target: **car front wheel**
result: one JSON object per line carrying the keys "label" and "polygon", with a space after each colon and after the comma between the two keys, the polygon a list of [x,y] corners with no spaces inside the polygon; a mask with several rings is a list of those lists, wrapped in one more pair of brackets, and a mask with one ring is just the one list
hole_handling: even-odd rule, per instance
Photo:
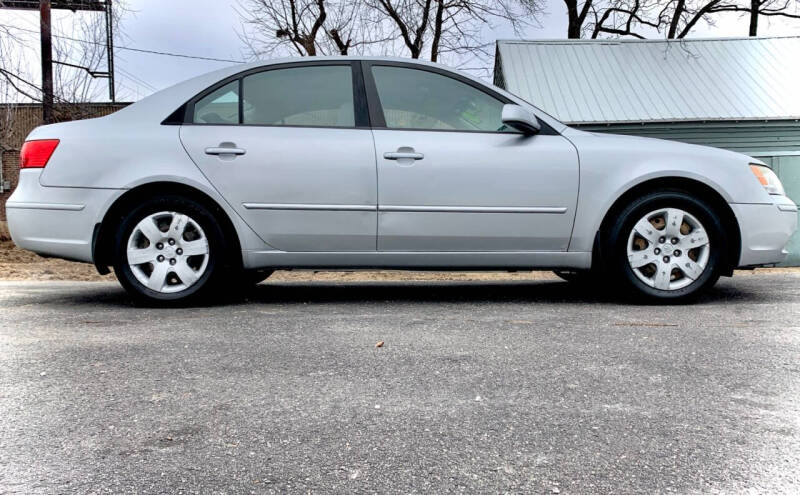
{"label": "car front wheel", "polygon": [[718,215],[711,204],[684,191],[674,190],[663,190],[650,193],[629,204],[618,216],[610,231],[605,251],[613,276],[630,294],[654,301],[678,301],[688,299],[716,282],[719,277],[727,244],[727,235]]}

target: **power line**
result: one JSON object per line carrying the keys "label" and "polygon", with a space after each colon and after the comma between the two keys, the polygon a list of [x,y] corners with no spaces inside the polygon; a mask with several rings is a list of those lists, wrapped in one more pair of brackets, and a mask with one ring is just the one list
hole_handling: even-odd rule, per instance
{"label": "power line", "polygon": [[[156,87],[144,80],[123,68],[119,66],[115,68],[121,73],[140,85],[154,92],[159,90]],[[123,61],[122,57],[120,57]]]}
{"label": "power line", "polygon": [[[125,50],[135,52],[174,57],[192,59],[230,63],[245,63],[244,61],[240,60],[217,58],[183,54],[170,52],[143,49],[116,45],[115,49]],[[105,46],[105,43],[75,38],[67,36],[52,34],[53,37],[82,43]],[[10,28],[31,33],[38,34],[39,32],[34,30],[22,28],[15,26],[7,26]]]}
{"label": "power line", "polygon": [[[0,74],[4,76],[9,83],[20,93],[29,98],[35,101],[41,101],[41,98],[38,99],[35,97],[22,90],[10,80],[13,78],[25,84],[40,93],[43,92],[41,87],[20,76],[2,68],[0,68]],[[54,95],[54,98],[68,104],[74,103],[58,95]]]}
{"label": "power line", "polygon": [[[139,85],[153,92],[159,91],[156,87],[139,77],[121,67],[116,67],[115,69],[132,80]],[[105,45],[101,43],[88,40],[83,40],[71,37],[60,35],[52,35],[55,37],[95,45]],[[38,34],[39,30],[21,28],[16,26],[8,26],[10,27],[19,30],[31,33]],[[146,53],[151,52],[148,50],[143,50],[127,47],[116,47],[118,48],[136,51],[145,51]],[[243,63],[242,61],[219,59],[213,59],[211,60],[231,61],[229,62]],[[27,24],[33,25],[32,21]],[[184,56],[195,58],[189,55]],[[28,21],[24,17],[23,20]],[[177,56],[181,54],[174,54]],[[203,57],[205,60],[207,57]],[[129,86],[127,89],[131,89]]]}

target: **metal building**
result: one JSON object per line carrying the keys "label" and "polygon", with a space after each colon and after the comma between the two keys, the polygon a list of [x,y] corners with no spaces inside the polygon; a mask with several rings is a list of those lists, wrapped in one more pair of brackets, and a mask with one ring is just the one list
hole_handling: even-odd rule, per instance
{"label": "metal building", "polygon": [[[800,202],[800,53],[800,37],[674,40],[498,40],[494,72],[494,83],[525,99],[564,122],[580,129],[662,138],[729,149],[757,157],[774,168],[793,201]],[[798,232],[790,243],[788,265],[800,265],[800,236]]]}

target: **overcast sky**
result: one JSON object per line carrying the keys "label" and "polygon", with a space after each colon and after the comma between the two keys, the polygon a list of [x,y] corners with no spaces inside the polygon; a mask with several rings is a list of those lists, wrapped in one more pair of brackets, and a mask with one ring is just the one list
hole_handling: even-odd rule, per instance
{"label": "overcast sky", "polygon": [[[131,11],[125,14],[121,22],[124,37],[117,39],[117,45],[153,50],[238,60],[243,59],[242,44],[237,35],[241,27],[239,17],[233,7],[236,0],[128,0]],[[206,61],[139,53],[118,49],[115,54],[119,100],[136,100],[152,92],[196,75],[229,65],[231,63]],[[525,38],[565,38],[566,18],[563,0],[548,0],[548,6],[539,26],[530,28],[525,34]],[[693,31],[693,37],[716,37],[743,36],[747,34],[747,20],[733,14],[719,20],[714,27],[700,26]],[[773,36],[800,35],[800,21],[790,22],[761,18],[760,34]],[[0,23],[38,31],[38,12],[0,11]],[[516,37],[508,26],[501,25],[486,33],[488,40]],[[59,11],[54,16],[56,34],[60,23],[62,28],[75,14]],[[22,33],[31,37],[31,46],[38,47],[37,34]],[[32,50],[30,59],[35,63],[39,52]],[[33,63],[31,77],[40,77]]]}

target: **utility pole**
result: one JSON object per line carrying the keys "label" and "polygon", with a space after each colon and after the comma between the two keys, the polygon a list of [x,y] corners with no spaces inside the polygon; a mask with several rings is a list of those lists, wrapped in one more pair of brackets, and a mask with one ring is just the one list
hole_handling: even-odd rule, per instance
{"label": "utility pole", "polygon": [[106,0],[105,4],[106,26],[106,31],[107,37],[106,41],[107,59],[107,71],[109,82],[108,86],[109,92],[109,97],[111,102],[115,102],[115,83],[114,60],[113,26],[112,0]]}
{"label": "utility pole", "polygon": [[[43,120],[45,124],[53,122],[54,96],[52,63],[70,66],[85,70],[93,77],[109,78],[109,96],[111,101],[115,102],[113,32],[112,0],[0,0],[0,9],[40,10],[41,47]],[[52,61],[52,53],[51,9],[57,9],[70,10],[74,12],[83,11],[89,11],[104,12],[106,17],[106,41],[108,70],[104,72],[94,71],[89,68],[75,66],[64,61]]]}
{"label": "utility pole", "polygon": [[53,105],[54,101],[53,88],[52,53],[51,22],[51,4],[50,0],[40,0],[40,16],[41,46],[42,86],[43,124],[49,124],[53,122]]}

